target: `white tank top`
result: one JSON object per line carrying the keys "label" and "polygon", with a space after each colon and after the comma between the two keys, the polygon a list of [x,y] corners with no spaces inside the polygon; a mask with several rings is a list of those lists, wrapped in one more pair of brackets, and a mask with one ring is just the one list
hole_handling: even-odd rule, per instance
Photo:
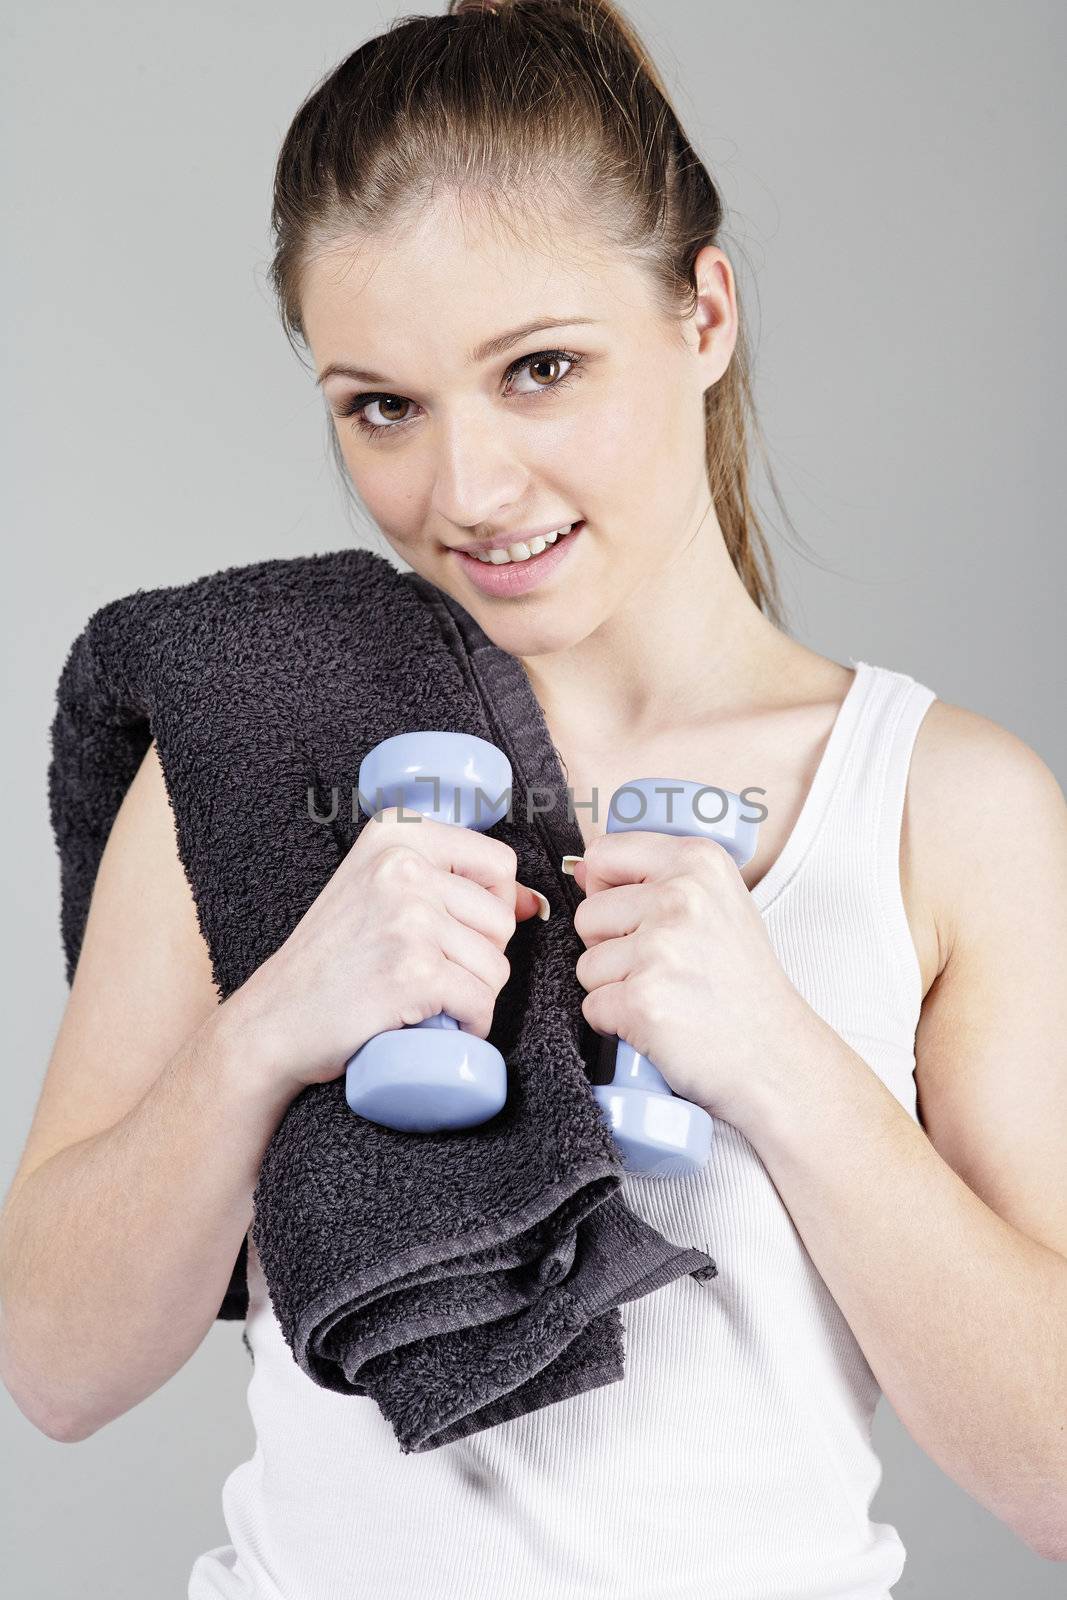
{"label": "white tank top", "polygon": [[[868,1516],[882,1470],[869,1438],[879,1385],[751,1142],[730,1124],[717,1119],[711,1160],[696,1177],[622,1180],[624,1201],[674,1242],[700,1245],[715,1256],[720,1275],[701,1283],[686,1275],[620,1309],[625,1331],[625,1378],[434,1449],[405,1455],[373,1400],[321,1389],[297,1366],[274,1315],[254,1246],[249,1238],[247,1340],[255,1365],[246,1394],[257,1437],[255,1454],[228,1474],[221,1497],[230,1541],[196,1559],[188,1587],[189,1600],[552,1600],[884,1600],[902,1572],[906,1552],[895,1529]],[[901,895],[898,840],[914,735],[935,694],[906,675],[849,658],[856,670],[794,828],[776,862],[752,892],[782,966],[811,1006],[869,1065],[914,1118],[914,1039],[921,1001],[921,975]]]}

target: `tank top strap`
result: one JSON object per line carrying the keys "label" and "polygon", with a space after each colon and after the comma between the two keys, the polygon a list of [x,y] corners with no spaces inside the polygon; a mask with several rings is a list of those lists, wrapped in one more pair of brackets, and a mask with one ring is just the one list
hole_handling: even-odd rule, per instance
{"label": "tank top strap", "polygon": [[841,770],[830,802],[837,813],[845,812],[862,831],[856,842],[877,865],[881,883],[899,876],[899,846],[905,796],[913,746],[924,714],[937,695],[907,674],[849,658],[853,667],[866,675],[865,693],[861,696],[849,739],[842,753]]}
{"label": "tank top strap", "polygon": [[761,913],[770,910],[798,880],[808,876],[810,859],[824,836],[838,796],[847,778],[851,753],[856,746],[867,743],[870,719],[869,700],[879,671],[866,663],[853,661],[854,677],[836,716],[810,786],[792,830],[771,867],[752,889],[752,896]]}
{"label": "tank top strap", "polygon": [[850,663],[864,679],[848,738],[839,752],[840,764],[820,829],[819,850],[835,855],[835,878],[852,877],[854,894],[870,904],[888,939],[890,958],[883,978],[897,989],[906,1017],[917,1022],[922,998],[920,970],[904,902],[900,874],[900,846],[906,790],[914,745],[923,717],[936,696],[933,690],[906,674],[849,657]]}

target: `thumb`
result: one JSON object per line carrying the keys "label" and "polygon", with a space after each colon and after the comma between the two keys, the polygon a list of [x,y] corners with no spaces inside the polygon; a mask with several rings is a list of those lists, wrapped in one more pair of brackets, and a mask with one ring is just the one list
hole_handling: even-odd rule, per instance
{"label": "thumb", "polygon": [[536,914],[540,920],[547,920],[551,913],[549,901],[543,894],[516,881],[516,890],[515,913],[517,922],[525,921]]}
{"label": "thumb", "polygon": [[587,892],[586,874],[586,864],[584,856],[564,855],[561,861],[561,871],[566,875],[572,876],[584,893]]}

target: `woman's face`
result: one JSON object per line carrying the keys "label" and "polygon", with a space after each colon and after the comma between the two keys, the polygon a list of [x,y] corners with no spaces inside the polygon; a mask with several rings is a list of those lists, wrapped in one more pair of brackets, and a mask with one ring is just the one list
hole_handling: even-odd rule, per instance
{"label": "woman's face", "polygon": [[[735,340],[736,316],[732,270],[723,252],[708,246],[697,263],[702,299],[693,319],[671,325],[651,304],[647,281],[632,263],[589,257],[588,242],[554,234],[548,250],[525,249],[508,233],[472,229],[453,206],[430,207],[416,226],[386,244],[347,243],[318,258],[306,273],[302,305],[305,332],[353,486],[398,556],[419,574],[457,599],[498,646],[525,657],[574,646],[634,598],[687,543],[708,503],[702,395],[727,367]],[[581,525],[538,557],[513,565],[483,565],[458,552],[501,534],[513,542],[577,522]],[[479,352],[477,347],[540,321],[545,327]],[[481,575],[523,588],[486,592],[477,584]],[[529,226],[531,237],[547,232],[540,219]]]}

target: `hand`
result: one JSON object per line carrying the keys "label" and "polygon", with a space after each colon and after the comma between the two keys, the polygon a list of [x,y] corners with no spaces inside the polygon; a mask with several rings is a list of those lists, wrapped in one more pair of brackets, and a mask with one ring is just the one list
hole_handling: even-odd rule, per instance
{"label": "hand", "polygon": [[597,1033],[624,1039],[654,1064],[676,1093],[740,1128],[749,1122],[766,1087],[780,1092],[782,1073],[793,1059],[804,1059],[799,1040],[825,1027],[783,970],[741,874],[726,850],[709,838],[638,830],[596,836],[572,871],[586,898],[575,911],[574,928],[586,946],[575,972],[586,991],[582,1013]]}
{"label": "hand", "polygon": [[442,1011],[454,1017],[465,1031],[487,1038],[498,994],[511,973],[505,950],[519,920],[548,912],[544,897],[516,881],[517,852],[502,841],[473,830],[391,806],[368,821],[343,860],[282,945],[223,1003],[224,1022],[240,1035],[262,1081],[293,1094],[306,1086],[340,1077],[351,1054],[377,1033],[418,1023]]}

